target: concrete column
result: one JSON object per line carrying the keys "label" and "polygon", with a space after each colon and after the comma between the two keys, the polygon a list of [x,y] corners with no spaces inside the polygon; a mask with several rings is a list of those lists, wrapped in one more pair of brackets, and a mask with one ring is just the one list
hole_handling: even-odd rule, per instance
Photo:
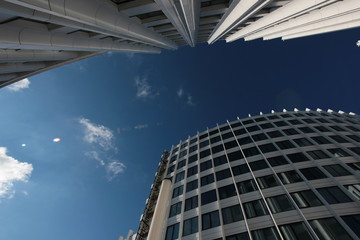
{"label": "concrete column", "polygon": [[68,59],[77,57],[79,55],[75,52],[55,51],[23,50],[22,50],[0,49],[0,62],[21,62],[42,61],[53,61],[66,60]]}
{"label": "concrete column", "polygon": [[148,240],[161,240],[163,229],[165,225],[165,223],[167,219],[167,210],[169,206],[170,200],[170,196],[171,184],[172,186],[171,180],[165,178],[162,182],[158,198],[150,226],[149,233],[147,239]]}

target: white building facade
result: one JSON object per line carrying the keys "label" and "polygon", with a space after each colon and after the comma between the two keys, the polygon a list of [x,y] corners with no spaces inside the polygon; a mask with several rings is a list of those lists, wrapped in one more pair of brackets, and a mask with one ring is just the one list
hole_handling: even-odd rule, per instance
{"label": "white building facade", "polygon": [[217,240],[234,240],[297,239],[301,240],[314,239],[360,239],[360,119],[357,115],[327,111],[307,111],[296,111],[266,114],[225,123],[189,138],[174,146],[162,156],[152,189],[135,239],[160,240],[190,239]]}
{"label": "white building facade", "polygon": [[252,40],[257,38],[270,39],[277,38],[290,39],[357,27],[360,25],[360,1],[355,0],[219,0],[61,0],[0,0],[0,88],[25,78],[56,67],[109,51],[153,53],[159,53],[164,49],[174,50],[183,45],[195,46],[198,42],[207,42],[211,44],[219,40],[234,41],[238,39]]}

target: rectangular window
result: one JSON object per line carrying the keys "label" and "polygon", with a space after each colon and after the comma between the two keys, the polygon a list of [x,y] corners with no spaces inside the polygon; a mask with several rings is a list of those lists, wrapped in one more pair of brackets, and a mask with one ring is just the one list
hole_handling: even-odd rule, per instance
{"label": "rectangular window", "polygon": [[186,161],[184,160],[183,160],[179,162],[177,166],[177,169],[179,169],[185,166],[186,165]]}
{"label": "rectangular window", "polygon": [[279,127],[286,126],[288,125],[283,121],[278,121],[273,123],[275,124],[275,125]]}
{"label": "rectangular window", "polygon": [[245,213],[247,217],[248,218],[252,218],[267,215],[269,214],[262,199],[258,199],[260,200],[257,200],[249,202],[243,204]]}
{"label": "rectangular window", "polygon": [[236,189],[234,184],[232,184],[222,187],[221,186],[218,190],[219,194],[219,198],[222,199],[229,198],[233,196],[236,196],[237,194]]}
{"label": "rectangular window", "polygon": [[244,218],[241,209],[240,205],[235,205],[233,206],[224,208],[220,211],[222,211],[222,214],[224,225],[243,220]]}
{"label": "rectangular window", "polygon": [[283,129],[283,131],[286,135],[291,136],[291,135],[295,135],[299,134],[299,132],[292,128],[288,129]]}
{"label": "rectangular window", "polygon": [[312,168],[308,168],[300,169],[300,172],[305,176],[307,180],[313,180],[325,178],[327,177],[319,168],[315,167],[310,167]]}
{"label": "rectangular window", "polygon": [[205,186],[206,185],[214,182],[214,175],[212,172],[211,174],[201,177],[201,186]]}
{"label": "rectangular window", "polygon": [[183,158],[182,157],[187,155],[187,150],[183,150],[181,153],[180,151],[179,158]]}
{"label": "rectangular window", "polygon": [[302,124],[299,120],[295,119],[293,120],[289,120],[290,123],[294,125],[297,125]]}
{"label": "rectangular window", "polygon": [[243,174],[250,172],[250,170],[247,165],[248,164],[243,164],[241,165],[240,165],[232,167],[232,169],[234,176],[235,176]]}
{"label": "rectangular window", "polygon": [[231,177],[231,174],[230,169],[226,169],[216,172],[216,180],[218,181]]}
{"label": "rectangular window", "polygon": [[172,205],[171,204],[170,210],[169,217],[173,217],[174,216],[181,213],[181,206],[182,202],[177,202],[179,203],[176,203]]}
{"label": "rectangular window", "polygon": [[333,177],[337,177],[342,176],[351,175],[351,173],[345,169],[345,168],[338,164],[333,164],[335,165],[331,165],[323,166],[323,168],[329,172]]}
{"label": "rectangular window", "polygon": [[247,133],[245,129],[241,128],[242,129],[235,130],[234,133],[236,136],[239,136],[243,134]]}
{"label": "rectangular window", "polygon": [[292,170],[290,171],[278,173],[277,174],[283,184],[289,184],[298,182],[302,182],[303,181],[301,177],[295,172],[297,171]]}
{"label": "rectangular window", "polygon": [[224,155],[217,157],[213,159],[214,163],[215,168],[217,166],[219,166],[223,164],[227,163],[227,160],[225,155]]}
{"label": "rectangular window", "polygon": [[329,158],[329,156],[321,150],[313,150],[315,151],[311,151],[307,152],[314,160],[323,159]]}
{"label": "rectangular window", "polygon": [[284,150],[285,149],[295,148],[295,147],[290,141],[286,140],[282,141],[276,142],[276,144],[279,148]]}
{"label": "rectangular window", "polygon": [[205,157],[210,155],[211,153],[210,154],[210,149],[206,149],[208,150],[205,150],[201,152],[200,153],[200,158],[205,158]]}
{"label": "rectangular window", "polygon": [[238,147],[237,141],[235,140],[232,141],[224,143],[225,147],[227,150],[235,147]]}
{"label": "rectangular window", "polygon": [[252,132],[260,130],[260,128],[258,126],[254,125],[255,126],[247,127],[248,132]]}
{"label": "rectangular window", "polygon": [[210,144],[209,140],[205,140],[205,141],[200,142],[199,147],[200,145],[200,149],[201,148],[208,146]]}
{"label": "rectangular window", "polygon": [[201,135],[199,137],[200,140],[208,137],[208,133],[205,133]]}
{"label": "rectangular window", "polygon": [[180,186],[174,189],[173,192],[172,198],[174,198],[178,196],[183,194],[183,186],[184,185]]}
{"label": "rectangular window", "polygon": [[258,134],[252,136],[255,142],[256,141],[260,141],[268,139],[266,135],[262,133]]}
{"label": "rectangular window", "polygon": [[190,156],[188,160],[188,164],[192,163],[198,160],[198,155],[196,154],[191,156]]}
{"label": "rectangular window", "polygon": [[349,194],[350,193],[356,198],[359,200],[360,200],[360,184],[352,184],[350,185],[343,186],[348,190]]}
{"label": "rectangular window", "polygon": [[251,157],[257,155],[261,154],[260,153],[256,147],[253,147],[249,148],[243,150],[245,156],[247,157]]}
{"label": "rectangular window", "polygon": [[346,130],[338,126],[330,126],[330,128],[334,129],[336,131],[344,131]]}
{"label": "rectangular window", "polygon": [[251,119],[243,121],[242,120],[243,125],[247,125],[252,123],[255,122]]}
{"label": "rectangular window", "polygon": [[244,138],[239,138],[238,141],[240,145],[246,145],[247,144],[252,143],[252,141],[250,137],[242,137]]}
{"label": "rectangular window", "polygon": [[191,218],[184,221],[183,230],[183,236],[186,236],[195,233],[199,232],[198,231],[198,217],[193,217],[195,218]]}
{"label": "rectangular window", "polygon": [[201,172],[206,170],[212,168],[212,161],[210,160],[207,161],[200,164],[200,170]]}
{"label": "rectangular window", "polygon": [[265,228],[258,230],[253,231],[251,232],[253,239],[254,240],[279,240],[281,239],[279,235],[273,226],[269,228]]}
{"label": "rectangular window", "polygon": [[260,124],[260,126],[262,129],[266,129],[273,128],[273,125],[270,123],[263,123],[265,124]]}
{"label": "rectangular window", "polygon": [[317,235],[321,240],[324,239],[333,239],[350,240],[352,239],[348,234],[344,228],[339,224],[335,218],[325,218],[323,219],[311,220],[309,222],[312,228],[313,228]]}
{"label": "rectangular window", "polygon": [[217,201],[217,199],[216,190],[212,190],[201,194],[201,205],[205,205],[212,202]]}
{"label": "rectangular window", "polygon": [[251,180],[248,180],[237,183],[238,190],[240,194],[242,194],[258,190],[258,189],[253,179],[249,179]]}
{"label": "rectangular window", "polygon": [[267,132],[267,134],[268,134],[270,138],[276,138],[284,136],[283,135],[281,132],[277,131],[270,131],[272,132]]}
{"label": "rectangular window", "polygon": [[338,187],[334,186],[334,187],[321,188],[317,189],[318,191],[326,201],[330,204],[343,203],[353,201]]}
{"label": "rectangular window", "polygon": [[241,151],[239,150],[240,151],[233,152],[228,154],[228,157],[230,162],[238,160],[245,158],[244,157]]}
{"label": "rectangular window", "polygon": [[197,150],[198,149],[198,145],[194,145],[195,146],[191,146],[189,149],[189,154]]}
{"label": "rectangular window", "polygon": [[258,183],[261,189],[269,188],[277,186],[279,186],[279,184],[276,179],[274,175],[268,175],[266,176],[265,176],[257,178]]}
{"label": "rectangular window", "polygon": [[306,134],[307,133],[313,133],[314,132],[311,128],[307,127],[300,127],[299,130]]}
{"label": "rectangular window", "polygon": [[172,173],[175,169],[175,165],[173,165],[169,167],[167,173],[168,174]]}
{"label": "rectangular window", "polygon": [[331,131],[327,128],[323,126],[315,126],[316,129],[321,132],[329,132]]}
{"label": "rectangular window", "polygon": [[272,213],[276,213],[293,210],[295,209],[293,205],[290,201],[288,197],[285,195],[279,195],[277,196],[271,197],[266,199]]}
{"label": "rectangular window", "polygon": [[268,161],[272,167],[283,165],[289,164],[287,160],[282,156],[275,156],[277,157],[273,157],[267,158]]}
{"label": "rectangular window", "polygon": [[190,145],[196,142],[197,142],[197,137],[194,138],[190,140]]}
{"label": "rectangular window", "polygon": [[332,153],[334,157],[345,157],[350,156],[350,154],[346,152],[342,149],[338,148],[334,148],[332,149],[327,149],[328,151]]}
{"label": "rectangular window", "polygon": [[177,223],[168,227],[167,228],[165,240],[173,240],[178,239],[179,233],[179,223]]}
{"label": "rectangular window", "polygon": [[198,181],[197,179],[193,181],[187,183],[186,188],[186,192],[188,192],[198,188]]}
{"label": "rectangular window", "polygon": [[305,190],[307,191],[304,191],[293,193],[291,195],[294,201],[295,201],[299,208],[303,208],[314,207],[323,205],[322,203],[314,193],[310,190]]}
{"label": "rectangular window", "polygon": [[222,144],[220,145],[219,145],[212,147],[212,154],[215,154],[224,150],[224,148]]}
{"label": "rectangular window", "polygon": [[198,207],[198,196],[194,196],[194,197],[189,198],[185,200],[185,210],[183,211],[187,211]]}
{"label": "rectangular window", "polygon": [[221,140],[220,136],[217,136],[210,139],[211,144],[217,143],[217,142],[221,141]]}
{"label": "rectangular window", "polygon": [[360,215],[351,215],[349,216],[343,216],[342,218],[344,221],[359,238],[360,238]]}
{"label": "rectangular window", "polygon": [[175,184],[176,183],[184,179],[185,175],[185,171],[183,171],[181,172],[176,174],[175,180]]}
{"label": "rectangular window", "polygon": [[285,225],[280,226],[280,230],[284,237],[284,239],[304,240],[312,240],[314,239],[309,232],[309,231],[303,222],[299,222],[297,223],[293,223]]}
{"label": "rectangular window", "polygon": [[236,128],[242,126],[241,122],[239,121],[232,123],[231,126],[232,128]]}
{"label": "rectangular window", "polygon": [[331,142],[329,140],[322,136],[318,136],[314,137],[311,137],[316,143],[321,144],[330,144]]}
{"label": "rectangular window", "polygon": [[222,134],[223,141],[224,140],[230,138],[234,136],[232,132],[230,130],[230,132]]}
{"label": "rectangular window", "polygon": [[215,129],[209,132],[209,134],[210,136],[215,134],[219,133],[218,129]]}
{"label": "rectangular window", "polygon": [[[249,236],[247,232],[243,232],[245,233],[241,233],[232,235],[226,237],[226,240],[250,240]],[[218,239],[215,240],[222,240],[222,238]]]}
{"label": "rectangular window", "polygon": [[266,153],[270,152],[277,151],[276,147],[271,143],[269,143],[267,144],[259,145],[259,147],[262,153]]}
{"label": "rectangular window", "polygon": [[338,135],[334,135],[332,136],[328,136],[331,138],[335,141],[339,143],[346,143],[350,142],[348,141],[342,137]]}
{"label": "rectangular window", "polygon": [[202,215],[202,230],[205,230],[219,226],[220,226],[220,223],[219,212],[217,209],[216,211],[210,212]]}
{"label": "rectangular window", "polygon": [[350,149],[350,150],[360,156],[360,147],[352,147],[348,149]]}
{"label": "rectangular window", "polygon": [[188,177],[192,176],[198,173],[198,166],[197,165],[189,168],[188,167],[187,176]]}
{"label": "rectangular window", "polygon": [[186,142],[181,145],[181,149],[185,149],[183,148],[187,147],[188,143]]}
{"label": "rectangular window", "polygon": [[259,161],[251,162],[249,163],[250,167],[253,170],[251,171],[255,171],[268,168],[269,167],[265,161],[263,160],[257,160]]}
{"label": "rectangular window", "polygon": [[354,163],[347,163],[348,166],[352,168],[352,169],[356,171],[360,171],[360,163],[358,162]]}
{"label": "rectangular window", "polygon": [[348,135],[346,136],[357,142],[360,142],[360,137],[355,135]]}
{"label": "rectangular window", "polygon": [[291,154],[287,154],[288,159],[289,158],[291,162],[295,163],[299,162],[308,161],[310,160],[302,153],[295,153]]}

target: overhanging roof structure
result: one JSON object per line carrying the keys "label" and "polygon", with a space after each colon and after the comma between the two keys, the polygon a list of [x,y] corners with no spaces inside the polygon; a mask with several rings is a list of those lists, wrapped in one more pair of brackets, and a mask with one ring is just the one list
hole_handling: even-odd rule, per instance
{"label": "overhanging roof structure", "polygon": [[194,47],[196,43],[206,42],[210,44],[220,40],[230,42],[243,38],[247,40],[262,38],[266,40],[276,38],[289,39],[356,27],[360,26],[360,0],[354,0],[171,0],[13,0],[0,0],[0,88],[38,73],[72,62],[109,51],[153,53],[160,53],[162,49],[176,50],[179,46],[188,45]]}

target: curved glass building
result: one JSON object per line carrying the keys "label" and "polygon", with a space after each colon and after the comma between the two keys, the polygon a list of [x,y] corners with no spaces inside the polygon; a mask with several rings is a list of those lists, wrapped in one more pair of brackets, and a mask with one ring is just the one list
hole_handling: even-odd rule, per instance
{"label": "curved glass building", "polygon": [[163,155],[140,225],[136,239],[172,240],[176,239],[233,240],[252,239],[256,240],[269,239],[360,239],[360,119],[356,114],[330,111],[307,111],[299,111],[265,114],[238,120],[219,125],[180,142]]}

